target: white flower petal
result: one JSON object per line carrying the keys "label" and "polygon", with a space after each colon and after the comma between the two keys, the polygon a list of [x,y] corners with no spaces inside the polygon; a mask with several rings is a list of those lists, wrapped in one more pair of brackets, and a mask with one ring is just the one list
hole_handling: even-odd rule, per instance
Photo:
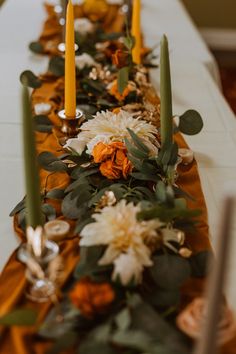
{"label": "white flower petal", "polygon": [[47,114],[50,112],[52,106],[50,105],[52,104],[46,103],[38,103],[34,105],[34,110],[36,115],[40,115]]}
{"label": "white flower petal", "polygon": [[99,261],[99,265],[105,265],[112,264],[115,259],[119,256],[120,252],[111,244],[106,250],[103,256]]}
{"label": "white flower petal", "polygon": [[127,129],[128,128],[134,131],[144,142],[150,149],[150,153],[153,155],[157,155],[158,152],[156,144],[156,139],[157,129],[149,123],[143,120],[135,118],[129,113],[125,111],[121,110],[118,114],[108,111],[102,111],[97,113],[94,117],[94,119],[84,122],[81,127],[81,131],[78,135],[77,139],[85,144],[88,148],[88,152],[91,154],[93,148],[98,142],[102,141],[102,142],[106,141],[105,137],[107,136],[108,142],[118,141],[120,142],[124,142],[125,138],[131,139],[129,133]]}
{"label": "white flower petal", "polygon": [[132,252],[130,252],[126,254],[121,254],[114,262],[114,270],[112,276],[112,278],[114,281],[119,277],[122,284],[124,285],[128,285],[132,280],[136,283],[140,282],[142,278],[143,267],[139,260],[135,256]]}
{"label": "white flower petal", "polygon": [[111,5],[122,5],[123,4],[123,0],[107,0],[107,3]]}
{"label": "white flower petal", "polygon": [[86,66],[89,67],[96,66],[97,64],[94,60],[89,54],[85,53],[84,53],[80,55],[75,57],[75,63],[77,68],[81,70],[85,68]]}
{"label": "white flower petal", "polygon": [[85,34],[92,33],[94,30],[94,26],[92,22],[89,19],[85,18],[77,18],[79,19],[75,19],[74,24],[75,31],[76,31],[82,35],[87,35]]}
{"label": "white flower petal", "polygon": [[95,146],[99,143],[109,144],[111,141],[111,139],[109,135],[101,134],[98,135],[92,139],[90,141],[87,145],[87,149],[86,152],[90,155],[92,155],[93,150]]}
{"label": "white flower petal", "polygon": [[70,149],[70,148],[74,150],[79,154],[81,155],[84,150],[86,146],[85,142],[82,141],[76,138],[71,138],[70,140],[69,138],[64,146],[64,148],[66,148]]}

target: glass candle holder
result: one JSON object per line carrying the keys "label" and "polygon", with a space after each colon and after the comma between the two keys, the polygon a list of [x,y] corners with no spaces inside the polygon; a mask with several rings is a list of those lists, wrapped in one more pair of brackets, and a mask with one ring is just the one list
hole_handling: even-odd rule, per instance
{"label": "glass candle holder", "polygon": [[59,248],[57,244],[52,241],[46,240],[42,254],[40,257],[36,257],[32,251],[28,244],[23,244],[20,248],[18,252],[18,258],[22,263],[26,264],[26,271],[25,275],[30,284],[27,288],[26,292],[26,296],[32,301],[37,302],[45,302],[49,300],[55,295],[56,290],[56,286],[55,281],[50,278],[50,266],[51,264],[59,254]]}

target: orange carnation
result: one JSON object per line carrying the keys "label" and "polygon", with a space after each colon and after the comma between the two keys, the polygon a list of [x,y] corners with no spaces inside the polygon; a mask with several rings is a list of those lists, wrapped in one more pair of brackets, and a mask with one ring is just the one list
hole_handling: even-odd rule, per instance
{"label": "orange carnation", "polygon": [[119,93],[118,88],[118,84],[117,80],[113,80],[115,81],[113,82],[111,87],[109,91],[110,94],[115,97],[118,101],[122,101],[128,96],[131,91],[129,85],[125,88],[122,94]]}
{"label": "orange carnation", "polygon": [[75,285],[75,286],[69,295],[72,302],[81,312],[84,316],[88,317],[92,317],[96,313],[98,314],[104,312],[107,308],[114,300],[115,294],[111,286],[107,283],[94,283],[87,279],[84,279]]}

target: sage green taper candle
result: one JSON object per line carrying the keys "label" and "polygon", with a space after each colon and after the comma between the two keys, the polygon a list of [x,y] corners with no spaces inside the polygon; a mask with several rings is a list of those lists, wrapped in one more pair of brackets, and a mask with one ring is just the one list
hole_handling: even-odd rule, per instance
{"label": "sage green taper candle", "polygon": [[34,121],[32,116],[30,100],[28,89],[29,88],[23,87],[22,92],[22,108],[23,136],[23,147],[24,157],[25,177],[26,199],[27,225],[31,226],[35,228],[39,225],[43,225],[43,217],[41,209],[40,185],[39,174],[37,163],[36,154],[35,140]]}
{"label": "sage green taper candle", "polygon": [[162,147],[168,146],[172,142],[173,138],[173,129],[172,106],[172,96],[171,83],[170,64],[169,55],[168,42],[167,38],[164,34],[161,41],[160,67],[160,90],[161,110],[160,114],[161,128],[160,133],[161,131],[161,137]]}

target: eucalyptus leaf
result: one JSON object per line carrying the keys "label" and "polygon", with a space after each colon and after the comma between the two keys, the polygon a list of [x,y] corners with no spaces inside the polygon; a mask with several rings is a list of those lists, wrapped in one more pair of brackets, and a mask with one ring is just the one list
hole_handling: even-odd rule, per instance
{"label": "eucalyptus leaf", "polygon": [[75,344],[78,340],[78,333],[73,331],[71,331],[64,334],[63,334],[57,339],[56,340],[53,345],[46,353],[47,354],[60,354],[66,350],[71,349]]}
{"label": "eucalyptus leaf", "polygon": [[119,330],[124,331],[128,330],[128,327],[129,329],[131,323],[131,319],[130,312],[128,308],[124,308],[116,315],[115,320],[116,323]]}
{"label": "eucalyptus leaf", "polygon": [[124,34],[120,32],[116,32],[106,33],[105,32],[100,35],[100,40],[105,41],[112,41],[117,40]]}
{"label": "eucalyptus leaf", "polygon": [[145,331],[137,330],[130,330],[122,331],[124,330],[120,330],[116,332],[115,333],[112,338],[112,342],[117,345],[127,347],[125,348],[130,348],[147,352],[150,346],[151,346],[152,340]]}
{"label": "eucalyptus leaf", "polygon": [[127,138],[125,138],[125,144],[129,154],[135,157],[135,158],[142,159],[148,158],[148,154],[144,152],[141,150],[139,150],[133,146]]}
{"label": "eucalyptus leaf", "polygon": [[98,264],[99,259],[101,258],[104,252],[104,246],[93,246],[89,247],[81,247],[80,250],[80,261],[77,266],[74,273],[75,278],[80,279],[80,278],[85,276],[90,275],[94,272],[100,267]]}
{"label": "eucalyptus leaf", "polygon": [[38,115],[34,117],[35,123],[35,130],[41,132],[45,133],[49,133],[53,131],[52,130],[53,125],[51,121],[47,116],[42,115]]}
{"label": "eucalyptus leaf", "polygon": [[206,277],[208,274],[213,265],[213,255],[212,251],[207,250],[198,253],[192,256],[189,261],[191,266],[192,274],[193,277],[200,277],[198,278]]}
{"label": "eucalyptus leaf", "polygon": [[44,50],[43,45],[39,42],[31,42],[29,45],[29,49],[34,53],[38,54],[42,54]]}
{"label": "eucalyptus leaf", "polygon": [[30,309],[26,309],[20,308],[22,309],[17,309],[1,317],[0,318],[0,325],[9,326],[31,326],[36,324],[37,316],[37,312],[34,311]]}
{"label": "eucalyptus leaf", "polygon": [[156,205],[149,209],[144,210],[137,215],[138,219],[140,220],[144,219],[145,220],[149,220],[154,218],[158,218],[162,221],[167,222],[174,221],[172,220],[177,219],[182,220],[195,217],[201,215],[201,210],[184,209],[177,207],[169,207],[160,205]]}
{"label": "eucalyptus leaf", "polygon": [[64,190],[58,189],[52,189],[54,190],[50,190],[46,195],[46,198],[60,200],[64,198]]}
{"label": "eucalyptus leaf", "polygon": [[64,76],[65,68],[64,69],[65,63],[65,61],[63,57],[56,56],[51,58],[49,64],[49,68],[48,68],[50,72],[54,74],[55,76],[59,77]]}
{"label": "eucalyptus leaf", "polygon": [[112,325],[111,321],[106,321],[108,322],[103,323],[99,326],[95,328],[96,329],[92,331],[90,335],[91,335],[92,338],[99,342],[103,342],[105,343],[109,341],[110,333],[112,329]]}
{"label": "eucalyptus leaf", "polygon": [[52,205],[44,203],[42,206],[42,210],[45,215],[49,221],[54,220],[56,217],[56,211],[54,207]]}
{"label": "eucalyptus leaf", "polygon": [[18,213],[19,212],[23,209],[25,208],[25,196],[14,208],[10,213],[9,216],[11,217]]}
{"label": "eucalyptus leaf", "polygon": [[139,172],[135,172],[131,173],[131,176],[135,178],[136,179],[146,181],[150,181],[157,182],[159,179],[158,175],[151,175]]}
{"label": "eucalyptus leaf", "polygon": [[64,163],[58,158],[50,152],[44,151],[46,152],[42,152],[38,157],[39,164],[46,170],[52,172],[63,172],[67,171],[67,165]]}
{"label": "eucalyptus leaf", "polygon": [[123,38],[123,42],[126,47],[129,51],[132,50],[133,46],[134,47],[135,42],[135,38],[130,36],[125,37]]}
{"label": "eucalyptus leaf", "polygon": [[71,193],[69,193],[63,200],[61,205],[62,213],[66,218],[72,219],[76,219],[79,217],[79,213],[80,209],[78,205],[77,204],[77,198],[72,199]]}
{"label": "eucalyptus leaf", "polygon": [[116,106],[116,104],[112,103],[105,99],[98,99],[97,102],[97,104],[103,107],[104,108],[111,108]]}
{"label": "eucalyptus leaf", "polygon": [[153,287],[153,288],[150,292],[150,293],[145,295],[145,300],[151,305],[159,309],[168,308],[176,308],[179,303],[180,299],[180,293],[179,289],[163,289],[155,287]]}
{"label": "eucalyptus leaf", "polygon": [[153,266],[149,270],[152,277],[156,285],[163,289],[174,289],[178,288],[190,277],[191,273],[191,269],[189,263],[186,259],[182,258],[179,256],[167,254],[162,255],[153,256]]}
{"label": "eucalyptus leaf", "polygon": [[118,86],[118,91],[121,95],[123,93],[128,84],[129,76],[129,67],[122,67],[118,72],[118,76],[117,80]]}
{"label": "eucalyptus leaf", "polygon": [[142,302],[132,310],[132,327],[136,330],[140,330],[146,333],[152,340],[150,350],[146,353],[159,353],[155,351],[156,346],[162,346],[166,351],[166,353],[177,354],[186,354],[190,352],[185,346],[185,342],[183,342],[183,337],[166,321],[148,304],[144,302]]}
{"label": "eucalyptus leaf", "polygon": [[179,117],[179,125],[178,127],[180,131],[184,134],[189,135],[193,135],[197,134],[202,130],[203,126],[203,121],[201,116],[197,111],[193,110],[187,110],[184,114]]}
{"label": "eucalyptus leaf", "polygon": [[76,234],[80,234],[80,233],[85,226],[90,223],[95,221],[92,217],[88,217],[90,218],[87,218],[82,221],[79,220],[79,221],[76,226],[74,233],[76,236]]}
{"label": "eucalyptus leaf", "polygon": [[40,79],[31,71],[29,70],[25,70],[27,71],[22,72],[20,76],[20,80],[23,86],[25,86],[36,89],[37,88],[41,87],[42,83]]}
{"label": "eucalyptus leaf", "polygon": [[114,349],[107,343],[91,340],[91,338],[88,339],[88,340],[81,343],[78,349],[78,353],[81,354],[93,354],[97,353],[106,354],[114,354]]}
{"label": "eucalyptus leaf", "polygon": [[140,150],[144,153],[149,154],[149,150],[148,148],[138,136],[138,135],[134,133],[135,132],[128,128],[127,129],[134,143],[139,150]]}
{"label": "eucalyptus leaf", "polygon": [[156,186],[156,190],[155,191],[157,199],[160,203],[165,203],[167,198],[166,193],[166,186],[163,181],[159,181]]}

